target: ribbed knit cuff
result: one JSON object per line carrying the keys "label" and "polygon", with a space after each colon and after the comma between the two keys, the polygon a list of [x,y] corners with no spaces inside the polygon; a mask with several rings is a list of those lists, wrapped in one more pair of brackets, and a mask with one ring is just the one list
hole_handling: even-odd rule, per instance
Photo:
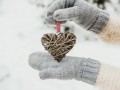
{"label": "ribbed knit cuff", "polygon": [[82,60],[81,63],[80,67],[80,71],[78,72],[77,79],[90,84],[93,85],[97,84],[96,83],[97,78],[99,73],[100,66],[100,62],[96,61],[92,59],[88,59],[86,60]]}
{"label": "ribbed knit cuff", "polygon": [[109,20],[109,16],[110,17],[108,13],[107,13],[102,10],[100,10],[100,13],[93,25],[92,24],[91,28],[87,29],[94,32],[98,34],[102,31],[107,24]]}

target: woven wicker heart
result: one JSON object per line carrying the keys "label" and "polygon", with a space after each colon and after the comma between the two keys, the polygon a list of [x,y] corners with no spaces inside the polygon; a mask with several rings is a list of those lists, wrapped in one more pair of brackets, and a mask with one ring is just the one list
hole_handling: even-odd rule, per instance
{"label": "woven wicker heart", "polygon": [[61,33],[57,34],[49,33],[44,35],[41,40],[42,44],[44,47],[54,58],[56,60],[59,62],[63,59],[61,58],[64,58],[67,53],[72,49],[76,42],[76,37],[73,33],[67,32],[65,33]]}

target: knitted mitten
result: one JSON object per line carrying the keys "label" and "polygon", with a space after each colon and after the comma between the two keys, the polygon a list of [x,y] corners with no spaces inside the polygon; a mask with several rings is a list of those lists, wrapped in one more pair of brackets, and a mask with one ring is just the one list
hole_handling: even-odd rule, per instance
{"label": "knitted mitten", "polygon": [[102,10],[97,8],[93,6],[87,2],[83,0],[55,0],[51,6],[50,6],[48,10],[46,19],[46,23],[51,24],[55,24],[55,20],[60,21],[62,22],[60,23],[70,20],[74,21],[76,23],[86,29],[94,32],[99,34],[103,29],[106,25],[109,19],[109,14],[108,14]]}
{"label": "knitted mitten", "polygon": [[39,73],[41,79],[59,79],[63,80],[74,79],[86,82],[92,85],[94,85],[96,82],[97,77],[99,72],[100,64],[99,62],[92,59],[87,58],[71,57],[67,57],[65,58],[60,62],[59,63],[53,59],[53,57],[46,53],[40,52],[36,52],[38,53],[34,53],[30,55],[29,59],[29,63],[31,67],[40,71],[40,75]]}

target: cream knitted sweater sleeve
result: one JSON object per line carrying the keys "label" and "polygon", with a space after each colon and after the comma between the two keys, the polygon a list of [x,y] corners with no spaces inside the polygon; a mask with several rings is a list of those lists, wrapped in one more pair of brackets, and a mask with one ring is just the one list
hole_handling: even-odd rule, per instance
{"label": "cream knitted sweater sleeve", "polygon": [[107,25],[99,35],[102,39],[104,41],[108,43],[115,44],[120,44],[120,21],[119,17],[114,18],[116,17],[110,17],[109,22],[108,21]]}
{"label": "cream knitted sweater sleeve", "polygon": [[119,69],[115,67],[103,64],[102,63],[100,70],[97,80],[96,84],[100,89],[101,90],[120,90],[120,69]]}
{"label": "cream knitted sweater sleeve", "polygon": [[[100,69],[96,84],[100,89],[101,87],[101,90],[120,90],[120,69],[115,67],[103,64],[102,64]],[[104,41],[108,43],[116,44],[120,44],[120,20],[119,18],[115,18],[117,19],[111,17],[109,20],[108,24],[107,25],[104,29],[99,35],[102,39]]]}

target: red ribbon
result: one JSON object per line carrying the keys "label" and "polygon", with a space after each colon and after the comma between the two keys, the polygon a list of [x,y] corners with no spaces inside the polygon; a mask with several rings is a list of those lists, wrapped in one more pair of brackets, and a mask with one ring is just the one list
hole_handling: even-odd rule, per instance
{"label": "red ribbon", "polygon": [[60,32],[60,21],[56,21],[56,27],[57,33]]}

